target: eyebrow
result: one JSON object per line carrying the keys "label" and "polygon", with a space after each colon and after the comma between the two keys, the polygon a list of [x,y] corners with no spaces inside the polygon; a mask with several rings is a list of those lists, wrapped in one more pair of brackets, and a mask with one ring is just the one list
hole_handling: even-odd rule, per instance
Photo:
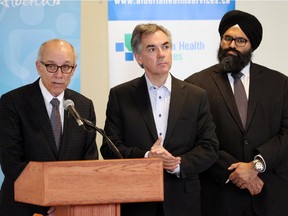
{"label": "eyebrow", "polygon": [[[146,48],[155,47],[157,46],[152,44],[151,45],[147,45]],[[161,45],[161,46],[169,44],[169,42],[167,41],[165,42]]]}
{"label": "eyebrow", "polygon": [[[48,61],[44,63],[49,64],[54,64],[59,65],[57,64],[56,63],[54,60],[46,60]],[[61,65],[68,65],[66,64],[70,65],[68,64],[74,64],[68,60],[66,61]]]}
{"label": "eyebrow", "polygon": [[234,37],[228,34],[227,35],[223,35],[223,37],[230,37],[234,39],[240,39],[238,38],[248,40],[250,39],[243,37],[245,36]]}

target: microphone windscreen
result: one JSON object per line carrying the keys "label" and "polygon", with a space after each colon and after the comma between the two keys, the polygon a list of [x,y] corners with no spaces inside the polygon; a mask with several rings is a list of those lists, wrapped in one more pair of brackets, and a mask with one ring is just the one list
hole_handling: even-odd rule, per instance
{"label": "microphone windscreen", "polygon": [[74,106],[74,102],[70,99],[68,99],[64,101],[63,104],[65,110],[68,110],[66,109],[70,106]]}

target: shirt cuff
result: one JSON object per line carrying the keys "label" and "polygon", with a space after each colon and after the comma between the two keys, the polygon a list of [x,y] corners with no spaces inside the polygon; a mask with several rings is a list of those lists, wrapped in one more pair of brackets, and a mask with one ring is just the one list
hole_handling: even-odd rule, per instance
{"label": "shirt cuff", "polygon": [[175,174],[179,179],[180,177],[180,165],[178,165],[175,169],[175,170],[171,172],[171,171],[166,170],[167,172],[171,174]]}
{"label": "shirt cuff", "polygon": [[150,151],[147,151],[144,156],[144,158],[148,158],[149,152]]}

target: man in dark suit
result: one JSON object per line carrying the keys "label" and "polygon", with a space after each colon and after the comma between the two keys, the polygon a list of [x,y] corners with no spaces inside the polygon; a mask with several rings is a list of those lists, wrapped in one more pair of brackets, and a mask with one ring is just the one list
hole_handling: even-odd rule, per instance
{"label": "man in dark suit", "polygon": [[[26,204],[14,201],[14,183],[29,162],[30,161],[60,161],[67,160],[98,159],[98,153],[95,138],[96,134],[87,132],[77,125],[73,118],[64,111],[63,105],[63,101],[67,99],[73,100],[80,114],[83,118],[91,120],[95,123],[96,119],[92,101],[80,94],[72,90],[67,89],[76,67],[76,53],[72,45],[63,40],[53,39],[42,44],[39,50],[36,66],[40,78],[35,82],[11,91],[3,95],[0,100],[0,124],[1,166],[5,177],[1,189],[2,191],[0,199],[0,216],[30,216],[36,213],[40,213],[44,215],[55,215],[55,207],[47,208]],[[52,98],[57,98],[60,102],[59,108],[61,121],[59,125],[61,133],[58,141],[54,135],[50,121],[52,109],[50,102]],[[58,147],[55,144],[59,141],[60,143]]]}
{"label": "man in dark suit", "polygon": [[[221,40],[218,54],[219,64],[210,67],[190,76],[186,81],[199,86],[207,91],[214,123],[219,141],[219,148],[220,152],[218,161],[207,171],[201,175],[202,201],[203,216],[283,216],[288,214],[288,159],[287,155],[288,151],[288,81],[286,76],[276,71],[252,62],[251,61],[252,52],[256,50],[262,40],[262,25],[256,17],[243,11],[233,10],[224,15],[219,26],[219,32]],[[237,105],[243,102],[248,104],[237,109]],[[238,85],[237,76],[240,72],[242,76]],[[240,85],[245,91],[240,94]],[[244,99],[239,101],[241,94]]]}
{"label": "man in dark suit", "polygon": [[[126,216],[200,216],[200,184],[198,174],[208,168],[217,159],[218,151],[218,142],[214,131],[215,127],[212,121],[206,94],[204,90],[179,80],[172,76],[169,72],[172,63],[171,38],[169,31],[163,27],[155,24],[139,24],[135,28],[132,35],[131,44],[135,58],[145,72],[143,76],[115,87],[110,90],[105,127],[105,131],[118,148],[124,158],[162,158],[164,167],[164,202],[123,204],[121,208],[121,215]],[[104,158],[111,158],[115,157],[107,144],[103,143],[101,147],[101,152]]]}

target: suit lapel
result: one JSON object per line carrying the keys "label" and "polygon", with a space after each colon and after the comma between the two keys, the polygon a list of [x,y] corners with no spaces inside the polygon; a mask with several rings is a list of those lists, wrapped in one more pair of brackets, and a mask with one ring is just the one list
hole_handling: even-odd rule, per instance
{"label": "suit lapel", "polygon": [[248,128],[250,124],[254,114],[256,110],[257,105],[261,94],[262,85],[261,78],[261,71],[260,71],[254,67],[256,66],[252,63],[251,62],[250,71],[250,75],[249,94],[248,107],[247,126],[246,128]]}
{"label": "suit lapel", "polygon": [[183,109],[187,96],[187,92],[184,91],[185,84],[183,82],[179,82],[176,78],[172,76],[172,82],[171,95],[169,112],[167,125],[167,129],[165,138],[165,142],[164,145],[166,144],[171,137],[176,126],[176,124],[178,120],[182,109]]}
{"label": "suit lapel", "polygon": [[151,134],[154,140],[158,139],[156,126],[155,124],[150,100],[146,82],[145,77],[146,76],[142,76],[140,79],[136,79],[134,83],[133,82],[133,87],[136,88],[132,91],[131,92],[131,96],[133,99],[147,126],[147,127]]}
{"label": "suit lapel", "polygon": [[35,117],[38,122],[39,127],[44,135],[56,157],[57,157],[58,153],[51,125],[49,116],[48,115],[43,96],[40,89],[39,84],[39,78],[37,81],[33,83],[32,91],[30,92],[30,96],[29,100],[32,108],[31,112],[33,112]]}
{"label": "suit lapel", "polygon": [[221,94],[230,113],[232,117],[235,121],[239,128],[243,131],[244,131],[244,129],[241,120],[238,110],[231,87],[227,74],[222,73],[219,71],[214,71],[216,72],[213,78]]}
{"label": "suit lapel", "polygon": [[[66,111],[64,111],[64,117],[63,130],[62,139],[59,151],[59,158],[61,158],[61,156],[69,144],[70,142],[71,144],[71,140],[70,140],[72,136],[70,136],[72,135],[68,132],[73,130],[72,129],[73,125],[75,125],[75,121],[71,115]],[[69,99],[71,99],[73,102],[73,96],[72,96],[65,90],[64,96],[64,100]]]}

